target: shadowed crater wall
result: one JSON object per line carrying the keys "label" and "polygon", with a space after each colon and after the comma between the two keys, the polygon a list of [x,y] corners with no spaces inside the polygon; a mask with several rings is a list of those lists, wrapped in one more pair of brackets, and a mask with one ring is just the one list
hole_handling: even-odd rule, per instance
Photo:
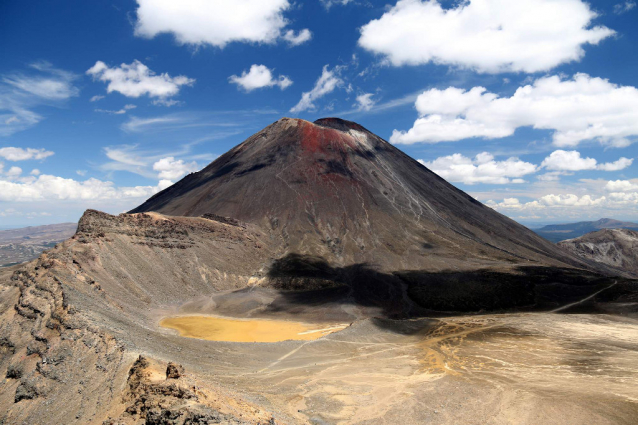
{"label": "shadowed crater wall", "polygon": [[[331,266],[324,258],[293,253],[274,261],[270,267],[267,274],[272,286],[283,291],[287,300],[292,303],[335,302],[349,303],[369,307],[379,307],[386,317],[397,318],[443,315],[457,313],[507,311],[536,311],[549,310],[578,301],[616,283],[599,294],[597,300],[611,304],[616,302],[633,300],[636,296],[636,282],[629,279],[608,277],[577,269],[549,267],[519,266],[510,271],[481,270],[464,272],[448,271],[436,272],[408,270],[385,273],[366,263],[339,267]],[[593,302],[573,307],[582,312],[602,311]]]}

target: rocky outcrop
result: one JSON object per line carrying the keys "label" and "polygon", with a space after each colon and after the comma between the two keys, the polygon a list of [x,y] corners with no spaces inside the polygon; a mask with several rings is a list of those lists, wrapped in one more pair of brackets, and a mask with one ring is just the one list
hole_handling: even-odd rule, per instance
{"label": "rocky outcrop", "polygon": [[184,370],[182,366],[171,362],[168,363],[166,370],[166,378],[169,379],[178,379],[184,374]]}
{"label": "rocky outcrop", "polygon": [[[119,370],[124,357],[123,347],[107,332],[94,326],[81,311],[71,305],[65,295],[64,281],[76,279],[71,259],[65,260],[63,256],[52,258],[46,254],[14,273],[6,284],[0,286],[3,299],[14,300],[13,306],[3,302],[3,308],[0,312],[0,340],[3,348],[0,352],[0,373],[6,377],[0,390],[0,419],[6,423],[65,423],[89,421],[104,414],[107,405],[114,401]],[[56,409],[48,411],[47,405],[55,405]]]}
{"label": "rocky outcrop", "polygon": [[[124,423],[143,423],[149,425],[183,425],[206,424],[241,425],[254,424],[274,424],[274,418],[266,414],[261,414],[256,410],[239,414],[253,413],[255,415],[247,415],[246,419],[241,419],[234,414],[221,412],[220,408],[226,400],[223,396],[201,387],[198,381],[174,374],[163,379],[157,375],[160,364],[140,355],[128,371],[127,388],[123,395],[124,411],[118,418],[109,418],[102,423],[106,425],[114,425]],[[180,369],[183,374],[182,367],[169,362],[167,371]]]}
{"label": "rocky outcrop", "polygon": [[621,273],[629,277],[638,278],[638,232],[633,230],[625,229],[607,229],[593,232],[577,238],[563,241],[558,244],[560,247],[580,257],[616,268]]}
{"label": "rocky outcrop", "polygon": [[[229,424],[269,422],[270,416],[241,408],[232,411],[210,402],[211,383],[197,384],[185,376],[178,357],[163,366],[156,365],[152,376],[147,376],[154,360],[141,357],[130,367],[133,357],[148,338],[148,327],[156,326],[155,318],[149,315],[148,306],[184,301],[197,295],[246,284],[258,269],[251,261],[261,264],[260,233],[253,230],[202,218],[170,218],[152,214],[113,216],[95,211],[88,211],[80,221],[77,232],[72,238],[15,271],[7,269],[0,272],[0,377],[0,423],[101,423],[111,417],[122,417],[111,423],[188,424],[221,423]],[[259,254],[250,257],[240,253],[248,250]],[[241,400],[239,396],[216,399]],[[162,376],[162,382],[155,382],[154,375]],[[237,419],[241,413],[246,419]]]}

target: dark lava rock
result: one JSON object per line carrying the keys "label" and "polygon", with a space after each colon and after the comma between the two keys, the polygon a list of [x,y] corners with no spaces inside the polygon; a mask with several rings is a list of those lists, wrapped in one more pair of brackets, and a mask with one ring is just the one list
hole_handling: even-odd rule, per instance
{"label": "dark lava rock", "polygon": [[6,374],[6,378],[9,379],[18,379],[22,377],[23,370],[22,369],[22,365],[18,364],[14,364],[16,365],[10,365],[7,370]]}
{"label": "dark lava rock", "polygon": [[36,388],[28,382],[22,382],[16,390],[15,397],[15,404],[23,400],[28,400],[36,398],[38,395]]}
{"label": "dark lava rock", "polygon": [[167,366],[166,373],[166,379],[177,379],[181,377],[184,372],[184,370],[182,366],[171,362],[169,362]]}

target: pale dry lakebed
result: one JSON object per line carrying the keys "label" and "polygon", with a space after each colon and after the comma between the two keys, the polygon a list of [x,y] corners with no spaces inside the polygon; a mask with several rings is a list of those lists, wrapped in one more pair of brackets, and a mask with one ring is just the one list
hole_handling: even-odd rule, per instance
{"label": "pale dry lakebed", "polygon": [[239,319],[210,316],[181,316],[162,319],[159,326],[177,330],[181,336],[216,341],[241,342],[276,342],[290,340],[314,340],[345,328],[350,324],[333,324],[315,325],[298,322],[279,320],[249,319]]}

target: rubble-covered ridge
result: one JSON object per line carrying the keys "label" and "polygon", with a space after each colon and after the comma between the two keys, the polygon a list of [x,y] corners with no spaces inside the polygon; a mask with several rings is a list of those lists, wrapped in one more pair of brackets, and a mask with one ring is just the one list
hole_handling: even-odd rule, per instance
{"label": "rubble-covered ridge", "polygon": [[[76,235],[23,266],[0,270],[0,419],[0,423],[101,423],[109,417],[120,417],[130,405],[131,386],[123,387],[130,365],[139,354],[138,342],[145,341],[148,327],[154,326],[155,319],[148,315],[148,306],[192,297],[207,291],[244,285],[257,270],[245,257],[236,255],[244,249],[261,253],[259,235],[251,230],[203,218],[168,218],[153,214],[113,216],[95,211],[86,211]],[[161,374],[165,380],[169,374],[171,384],[157,386],[143,384],[139,389],[142,405],[149,403],[143,415],[128,415],[122,423],[226,423],[230,424],[268,422],[271,415],[256,416],[243,410],[221,412],[199,395],[190,397],[191,389],[180,384],[186,379],[179,363],[179,350],[175,350],[174,364],[164,365]],[[235,420],[235,413],[251,420]],[[209,382],[206,391],[213,391]],[[219,256],[209,254],[219,250]]]}
{"label": "rubble-covered ridge", "polygon": [[638,278],[638,232],[628,229],[604,229],[597,231],[588,233],[580,237],[559,242],[558,245],[562,248],[580,257],[616,268],[622,274],[628,277]]}
{"label": "rubble-covered ridge", "polygon": [[199,218],[195,217],[168,217],[154,213],[122,214],[115,216],[95,210],[87,210],[79,221],[76,239],[84,243],[91,238],[104,238],[111,234],[127,235],[138,239],[136,243],[154,247],[185,249],[194,245],[198,237],[209,237],[218,240],[235,242],[256,240],[254,229],[248,229],[246,225],[231,218],[207,214]]}
{"label": "rubble-covered ridge", "polygon": [[[64,258],[43,254],[39,259],[28,264],[16,271],[0,285],[0,297],[4,300],[0,314],[0,374],[7,378],[0,389],[0,412],[0,423],[16,423],[28,418],[28,423],[69,423],[70,418],[89,420],[104,414],[107,404],[114,401],[119,369],[124,357],[123,346],[110,334],[92,324],[83,313],[70,304],[66,295],[63,282],[75,278],[72,266]],[[48,404],[56,405],[56,409],[44,415]],[[16,410],[12,404],[20,404]]]}

